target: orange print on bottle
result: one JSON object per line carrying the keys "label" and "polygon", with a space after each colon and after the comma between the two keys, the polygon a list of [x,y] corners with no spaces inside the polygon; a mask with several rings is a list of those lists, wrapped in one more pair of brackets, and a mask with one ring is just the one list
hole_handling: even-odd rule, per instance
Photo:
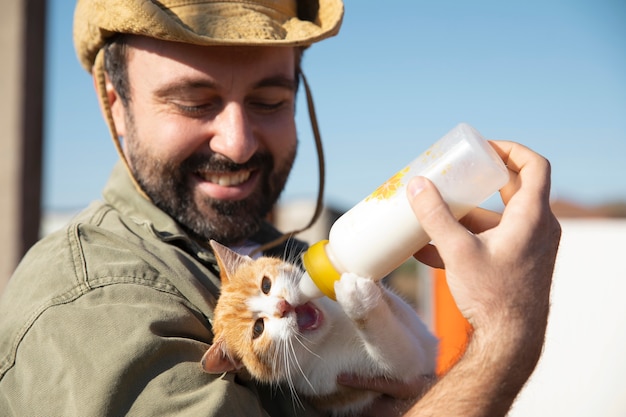
{"label": "orange print on bottle", "polygon": [[395,195],[398,190],[403,187],[402,179],[411,167],[407,167],[402,170],[398,172],[384,183],[378,187],[375,191],[366,198],[366,201],[375,200],[383,200],[388,199]]}

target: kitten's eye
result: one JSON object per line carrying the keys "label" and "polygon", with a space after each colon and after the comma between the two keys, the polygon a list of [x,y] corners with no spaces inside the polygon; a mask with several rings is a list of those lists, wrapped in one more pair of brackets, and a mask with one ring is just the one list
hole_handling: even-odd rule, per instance
{"label": "kitten's eye", "polygon": [[263,333],[264,329],[264,321],[262,318],[258,318],[254,324],[253,329],[253,339],[257,338]]}
{"label": "kitten's eye", "polygon": [[272,284],[270,279],[266,276],[264,276],[262,280],[261,287],[261,289],[264,294],[268,294],[270,292],[271,286]]}

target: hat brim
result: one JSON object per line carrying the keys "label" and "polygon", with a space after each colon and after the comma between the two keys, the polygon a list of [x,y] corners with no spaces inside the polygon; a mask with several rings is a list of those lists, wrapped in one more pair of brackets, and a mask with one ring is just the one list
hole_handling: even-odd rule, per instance
{"label": "hat brim", "polygon": [[181,2],[177,5],[164,8],[151,1],[139,0],[79,0],[76,7],[74,19],[74,39],[76,51],[80,62],[87,71],[91,71],[96,55],[108,38],[118,33],[139,34],[164,40],[204,45],[273,46],[306,46],[336,34],[339,30],[343,16],[343,5],[341,0],[319,0],[318,12],[314,21],[299,19],[291,10],[281,10],[274,5],[270,8],[269,2],[231,1],[219,1],[211,0],[191,2]]}

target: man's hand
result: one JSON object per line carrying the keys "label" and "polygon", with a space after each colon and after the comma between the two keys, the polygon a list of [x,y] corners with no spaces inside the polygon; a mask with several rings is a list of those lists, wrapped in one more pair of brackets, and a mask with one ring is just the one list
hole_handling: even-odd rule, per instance
{"label": "man's hand", "polygon": [[409,194],[416,215],[435,244],[419,252],[416,257],[422,261],[436,267],[445,267],[447,280],[452,294],[460,310],[476,329],[484,324],[490,324],[499,315],[507,313],[508,319],[517,319],[546,321],[551,281],[560,235],[560,227],[549,207],[550,170],[549,163],[543,158],[521,145],[508,142],[492,142],[510,170],[511,180],[500,192],[506,208],[501,216],[485,210],[476,209],[462,220],[464,226],[456,222],[440,199],[438,192],[429,181],[423,178],[414,178],[409,186]]}
{"label": "man's hand", "polygon": [[349,387],[379,392],[385,394],[380,397],[364,412],[358,417],[391,417],[402,416],[424,393],[433,383],[435,376],[425,376],[406,383],[381,377],[377,378],[363,378],[350,374],[343,374],[338,377],[338,383]]}
{"label": "man's hand", "polygon": [[491,143],[507,165],[511,175],[510,182],[500,191],[505,207],[502,216],[483,210],[474,210],[459,223],[454,218],[433,184],[425,178],[418,177],[411,180],[407,189],[407,194],[414,212],[433,243],[416,254],[416,258],[434,267],[445,267],[449,288],[460,310],[474,327],[465,356],[405,415],[468,416],[496,416],[505,415],[513,401],[534,369],[542,350],[549,308],[549,299],[553,270],[560,238],[560,227],[550,208],[549,202],[550,180],[550,165],[546,159],[517,143],[495,141]]}
{"label": "man's hand", "polygon": [[507,165],[511,175],[509,183],[500,191],[505,207],[502,215],[482,209],[474,210],[459,222],[453,216],[437,190],[429,180],[419,177],[412,179],[407,189],[407,195],[417,218],[433,242],[415,255],[418,260],[434,267],[445,268],[448,286],[460,310],[474,327],[465,355],[439,380],[431,386],[427,377],[408,384],[382,379],[361,379],[345,375],[338,378],[341,384],[385,393],[364,416],[504,416],[535,367],[542,349],[547,322],[552,275],[560,238],[560,227],[549,206],[550,166],[547,160],[525,147],[516,143],[495,141],[491,143]]}

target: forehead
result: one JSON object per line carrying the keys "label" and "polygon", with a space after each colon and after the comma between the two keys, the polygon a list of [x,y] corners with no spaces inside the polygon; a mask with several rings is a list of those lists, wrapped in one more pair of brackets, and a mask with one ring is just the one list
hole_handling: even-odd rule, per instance
{"label": "forehead", "polygon": [[166,41],[146,37],[134,36],[128,41],[127,60],[129,72],[138,71],[143,74],[148,72],[167,73],[172,74],[197,72],[217,77],[231,76],[233,78],[240,76],[252,77],[256,74],[263,76],[269,74],[295,78],[296,52],[293,47],[263,47],[241,46],[204,46]]}

